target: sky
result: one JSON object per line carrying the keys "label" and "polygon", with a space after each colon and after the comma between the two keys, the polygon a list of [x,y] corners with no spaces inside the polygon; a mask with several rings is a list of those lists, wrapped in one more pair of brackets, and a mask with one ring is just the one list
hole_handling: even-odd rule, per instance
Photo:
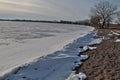
{"label": "sky", "polygon": [[[25,19],[42,20],[81,20],[88,19],[90,14],[90,10],[94,5],[95,4],[101,1],[106,1],[104,0],[0,0],[0,18],[17,19]],[[118,5],[119,8],[120,6],[119,7],[120,4],[120,0],[107,0],[116,5]]]}

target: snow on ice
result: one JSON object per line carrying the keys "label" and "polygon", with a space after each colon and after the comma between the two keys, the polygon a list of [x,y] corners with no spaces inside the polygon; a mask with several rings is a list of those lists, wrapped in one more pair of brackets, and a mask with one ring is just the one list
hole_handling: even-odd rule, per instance
{"label": "snow on ice", "polygon": [[[6,41],[4,42],[4,40],[1,40],[1,43],[9,43],[8,45],[1,45],[0,48],[0,74],[1,76],[4,75],[5,80],[67,80],[65,79],[70,80],[76,79],[77,80],[80,78],[82,80],[84,80],[86,77],[87,76],[83,73],[69,75],[72,73],[76,66],[78,66],[82,64],[82,60],[84,60],[88,58],[88,57],[89,56],[85,55],[78,56],[79,53],[88,49],[90,49],[91,50],[97,48],[95,47],[89,47],[92,45],[101,43],[102,39],[100,38],[93,38],[96,36],[97,30],[96,32],[93,28],[86,26],[67,25],[63,24],[53,24],[39,23],[29,23],[29,26],[26,31],[25,25],[26,26],[28,26],[26,23],[23,23],[23,25],[20,24],[22,23],[15,23],[19,26],[21,26],[23,26],[18,28],[14,27],[15,31],[18,31],[20,28],[20,31],[16,33],[18,34],[13,36],[13,32],[11,36],[9,37],[7,33],[6,36],[12,39],[5,39]],[[40,35],[40,37],[36,32],[37,30],[37,33],[41,32],[48,35],[49,34],[54,36],[44,37]],[[26,35],[24,36],[19,35],[19,33],[24,33],[28,35],[30,35],[26,37]],[[11,28],[7,26],[9,25],[5,25],[5,28],[12,30],[15,33],[13,29],[9,29]],[[32,34],[36,34],[35,36],[37,35],[37,37],[34,37]],[[38,25],[42,25],[44,27],[42,27]],[[13,23],[9,23],[12,25],[13,25]],[[33,27],[35,25],[38,27]],[[38,58],[38,57],[42,57],[43,58]],[[22,39],[25,38],[27,38],[26,39]]]}
{"label": "snow on ice", "polygon": [[[92,36],[94,32],[94,30],[92,33],[87,35],[84,37],[78,39],[72,43],[68,46],[67,46],[63,49],[59,51],[55,52],[52,54],[46,56],[42,59],[38,59],[37,61],[30,63],[26,66],[24,66],[19,70],[18,71],[18,72],[14,74],[10,74],[5,80],[9,79],[10,80],[77,80],[81,79],[82,80],[86,79],[87,76],[83,73],[75,74],[71,74],[73,69],[77,66],[82,64],[81,60],[86,59],[89,57],[86,55],[76,56],[82,51],[78,50],[78,49],[81,43],[78,42],[82,42],[82,40],[86,41],[88,44],[92,42],[92,44],[96,44],[101,43],[101,38],[97,39],[97,42],[96,39],[94,41]],[[91,41],[87,42],[88,39],[91,39]],[[89,37],[90,35],[91,37],[91,38]],[[86,44],[85,42],[85,44],[84,47]]]}

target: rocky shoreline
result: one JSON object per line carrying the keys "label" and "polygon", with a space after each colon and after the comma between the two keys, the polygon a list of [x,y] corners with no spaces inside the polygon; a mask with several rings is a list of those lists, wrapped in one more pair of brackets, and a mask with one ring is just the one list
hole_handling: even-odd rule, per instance
{"label": "rocky shoreline", "polygon": [[81,54],[90,56],[89,57],[89,59],[88,59],[85,61],[84,61],[83,65],[76,68],[76,73],[82,72],[86,74],[87,76],[87,80],[120,80],[120,75],[119,77],[120,73],[120,49],[119,34],[112,31],[113,30],[107,29],[100,29],[98,33],[98,37],[102,37],[103,38],[103,42],[99,45],[92,45],[98,48],[97,49],[86,51],[88,52],[79,53]]}

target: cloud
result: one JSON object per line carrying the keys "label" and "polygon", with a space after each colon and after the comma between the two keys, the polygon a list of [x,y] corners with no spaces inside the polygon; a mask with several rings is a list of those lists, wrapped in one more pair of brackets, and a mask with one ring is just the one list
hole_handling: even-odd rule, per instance
{"label": "cloud", "polygon": [[35,14],[33,15],[37,14],[44,15],[49,15],[54,16],[52,15],[56,16],[60,15],[64,16],[63,15],[69,16],[67,15],[71,16],[70,14],[74,12],[72,10],[70,13],[69,9],[57,3],[56,1],[52,0],[33,0],[35,1],[31,0],[21,0],[23,1],[17,0],[0,0],[0,11],[5,12],[12,13],[16,14],[14,13],[19,14]]}
{"label": "cloud", "polygon": [[[0,14],[1,12],[0,16],[3,16],[3,14],[9,17],[11,16],[9,15],[15,15],[17,17],[18,14],[18,17],[26,17],[37,18],[38,20],[38,15],[40,19],[41,17],[47,19],[48,16],[48,19],[76,19],[80,19],[87,18],[89,13],[90,7],[92,7],[94,3],[98,2],[98,0],[0,0]],[[120,0],[116,0],[118,1]]]}

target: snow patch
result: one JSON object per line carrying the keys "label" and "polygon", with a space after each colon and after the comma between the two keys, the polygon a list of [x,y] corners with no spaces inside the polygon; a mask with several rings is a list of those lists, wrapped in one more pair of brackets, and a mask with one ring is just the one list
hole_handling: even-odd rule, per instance
{"label": "snow patch", "polygon": [[119,37],[120,34],[113,31],[109,32],[114,35],[118,35]]}
{"label": "snow patch", "polygon": [[94,39],[88,44],[91,45],[100,44],[102,42],[103,38],[96,38],[98,39]]}
{"label": "snow patch", "polygon": [[68,79],[65,80],[86,80],[87,77],[86,74],[83,73],[75,74],[75,72],[72,72],[68,78]]}
{"label": "snow patch", "polygon": [[116,39],[115,42],[120,42],[120,39]]}
{"label": "snow patch", "polygon": [[107,35],[110,37],[112,37],[119,36],[120,34],[113,31],[109,31],[111,32]]}
{"label": "snow patch", "polygon": [[79,56],[83,59],[80,60],[84,60],[88,59],[89,56],[87,55],[81,55]]}

